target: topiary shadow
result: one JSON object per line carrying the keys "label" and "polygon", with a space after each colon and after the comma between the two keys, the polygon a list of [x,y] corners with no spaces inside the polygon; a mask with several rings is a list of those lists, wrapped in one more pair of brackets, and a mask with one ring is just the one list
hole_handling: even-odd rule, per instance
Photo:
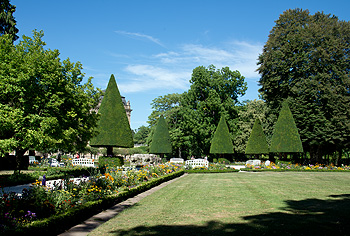
{"label": "topiary shadow", "polygon": [[110,232],[111,234],[120,236],[139,235],[164,235],[168,236],[177,235],[197,235],[252,235],[316,235],[320,236],[325,235],[350,235],[350,194],[344,194],[342,195],[331,195],[329,199],[325,200],[317,199],[307,199],[298,201],[292,200],[286,201],[287,206],[279,212],[268,213],[242,217],[248,223],[223,223],[219,221],[208,221],[204,226],[192,225],[160,225],[148,227],[149,226],[139,226],[127,231],[123,230]]}

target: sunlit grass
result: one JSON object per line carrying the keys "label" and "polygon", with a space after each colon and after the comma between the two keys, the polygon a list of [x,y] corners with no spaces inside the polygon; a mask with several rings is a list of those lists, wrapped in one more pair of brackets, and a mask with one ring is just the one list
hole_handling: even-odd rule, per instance
{"label": "sunlit grass", "polygon": [[[94,231],[89,235],[162,235],[166,233],[166,235],[211,235],[214,231],[216,235],[228,235],[232,233],[241,234],[267,233],[268,235],[286,232],[290,234],[296,233],[310,235],[316,233],[308,228],[317,225],[314,230],[322,232],[333,229],[338,231],[347,226],[342,225],[344,219],[345,212],[350,210],[349,198],[350,190],[350,173],[339,173],[279,172],[252,173],[242,172],[240,173],[214,174],[203,174],[187,175],[144,199],[134,206],[126,210]],[[333,204],[332,208],[327,207]]]}

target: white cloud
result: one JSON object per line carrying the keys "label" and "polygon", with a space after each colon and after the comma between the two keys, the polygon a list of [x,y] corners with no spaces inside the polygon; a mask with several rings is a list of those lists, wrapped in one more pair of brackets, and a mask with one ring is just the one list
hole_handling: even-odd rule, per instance
{"label": "white cloud", "polygon": [[126,93],[137,92],[148,90],[158,89],[162,89],[166,90],[171,89],[181,89],[185,90],[188,86],[188,82],[190,77],[190,73],[185,71],[179,71],[179,72],[164,68],[160,67],[156,67],[151,65],[129,65],[124,69],[131,75],[128,83],[119,84],[120,90]]}
{"label": "white cloud", "polygon": [[231,70],[237,70],[241,72],[241,74],[247,78],[255,78],[259,76],[256,71],[257,67],[256,63],[258,56],[262,49],[262,44],[252,44],[241,41],[233,41],[222,47],[208,47],[197,44],[184,44],[178,52],[172,52],[158,54],[154,56],[160,59],[160,62],[166,64],[184,64],[194,66],[192,69],[201,65],[208,66],[212,64],[219,68],[229,66]]}
{"label": "white cloud", "polygon": [[115,31],[115,33],[122,35],[127,36],[138,39],[145,39],[157,44],[163,47],[165,46],[160,42],[160,40],[149,35],[133,32],[121,31]]}
{"label": "white cloud", "polygon": [[155,55],[151,55],[147,58],[143,57],[134,58],[130,58],[122,63],[127,65],[123,67],[123,72],[119,73],[122,80],[118,82],[118,86],[123,93],[131,93],[156,90],[162,90],[170,92],[177,90],[187,90],[190,85],[191,74],[193,69],[199,66],[208,66],[212,64],[219,69],[227,66],[232,70],[238,70],[247,79],[257,79],[259,76],[256,71],[257,67],[256,63],[258,56],[262,49],[262,44],[253,44],[241,41],[231,41],[231,42],[216,46],[205,46],[198,44],[186,44],[181,46],[178,50],[174,50],[161,53]]}

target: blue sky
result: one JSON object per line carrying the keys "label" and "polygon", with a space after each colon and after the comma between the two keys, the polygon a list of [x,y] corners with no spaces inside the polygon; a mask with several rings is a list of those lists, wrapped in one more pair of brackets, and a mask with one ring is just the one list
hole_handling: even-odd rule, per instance
{"label": "blue sky", "polygon": [[192,70],[198,66],[208,66],[212,64],[219,68],[227,66],[232,70],[238,70],[246,79],[248,86],[247,94],[239,100],[258,99],[258,82],[259,76],[255,71],[258,56],[267,40],[270,31],[284,10],[298,8],[307,9],[313,14],[318,11],[338,16],[340,20],[350,21],[350,0],[297,0],[293,1],[269,0],[262,1],[248,0],[244,1],[216,0],[101,0],[62,0],[58,1],[36,0],[12,0],[10,4],[17,5],[15,16],[20,37],[24,35],[31,36],[34,29],[43,30],[45,35],[43,39],[47,44],[47,48],[60,50],[62,59],[70,58],[74,62],[81,61],[86,77],[94,77],[93,82],[96,87],[105,89],[111,74],[115,75],[120,92],[131,104],[133,110],[131,114],[131,128],[136,129],[146,123],[151,112],[151,103],[154,98],[171,93],[181,93],[189,89]]}

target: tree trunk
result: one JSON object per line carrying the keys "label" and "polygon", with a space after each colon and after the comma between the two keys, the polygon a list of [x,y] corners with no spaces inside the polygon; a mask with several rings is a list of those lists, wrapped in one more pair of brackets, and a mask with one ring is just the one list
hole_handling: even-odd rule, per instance
{"label": "tree trunk", "polygon": [[20,174],[22,159],[23,161],[24,152],[25,154],[26,150],[18,149],[16,149],[16,153],[15,157],[16,161],[14,172],[15,175],[17,173]]}
{"label": "tree trunk", "polygon": [[113,157],[113,147],[112,146],[108,146],[107,149],[107,156],[109,157]]}
{"label": "tree trunk", "polygon": [[342,164],[342,150],[340,149],[335,153],[337,154],[338,152],[338,155],[336,157],[336,166],[338,166]]}

